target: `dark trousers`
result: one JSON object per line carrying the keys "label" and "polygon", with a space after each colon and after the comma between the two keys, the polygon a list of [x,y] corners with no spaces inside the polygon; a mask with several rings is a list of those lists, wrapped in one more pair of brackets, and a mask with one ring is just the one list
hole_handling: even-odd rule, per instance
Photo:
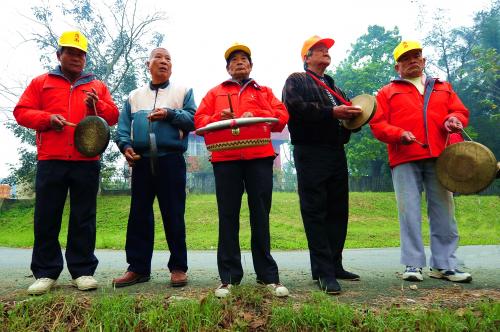
{"label": "dark trousers", "polygon": [[127,228],[126,247],[126,254],[129,265],[128,270],[145,275],[149,275],[151,271],[151,262],[154,244],[154,225],[153,202],[157,196],[167,242],[170,252],[168,267],[170,271],[178,270],[187,271],[187,254],[184,216],[186,196],[186,163],[181,152],[158,157],[159,167],[158,175],[153,177],[150,166],[150,159],[146,157],[136,162],[132,172],[132,191],[130,211]]}
{"label": "dark trousers", "polygon": [[37,163],[36,184],[36,194],[34,218],[34,241],[31,268],[35,278],[45,278],[57,279],[63,268],[63,259],[60,244],[58,239],[61,227],[62,216],[68,190],[70,194],[70,211],[66,250],[65,255],[68,269],[73,279],[83,276],[92,276],[97,266],[98,261],[94,254],[96,234],[96,198],[98,187],[100,165],[98,161],[78,161],[44,160]]}
{"label": "dark trousers", "polygon": [[294,150],[294,159],[297,172],[298,188],[301,212],[310,252],[311,268],[313,279],[320,277],[335,277],[335,270],[343,269],[342,264],[342,253],[347,233],[348,211],[348,178],[346,157],[343,148],[336,148],[325,146],[317,146],[295,145]]}
{"label": "dark trousers", "polygon": [[219,234],[217,256],[217,261],[220,278],[222,283],[238,284],[243,276],[239,239],[239,233],[240,211],[243,192],[247,192],[250,215],[251,237],[251,249],[254,268],[257,276],[257,280],[266,284],[273,283],[279,283],[278,267],[270,252],[269,214],[271,209],[273,178],[272,166],[274,162],[272,158],[231,161],[213,163],[216,187],[219,221]]}

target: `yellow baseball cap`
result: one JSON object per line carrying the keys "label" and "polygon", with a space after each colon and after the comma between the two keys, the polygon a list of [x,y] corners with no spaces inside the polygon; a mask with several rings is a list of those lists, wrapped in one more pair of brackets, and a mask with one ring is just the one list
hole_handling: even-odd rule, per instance
{"label": "yellow baseball cap", "polygon": [[405,53],[412,50],[416,50],[417,49],[422,50],[422,47],[419,41],[407,40],[405,41],[401,41],[401,43],[394,49],[393,53],[395,61],[397,62],[400,57]]}
{"label": "yellow baseball cap", "polygon": [[249,48],[249,47],[244,44],[236,42],[226,50],[224,54],[225,59],[228,60],[228,59],[231,54],[232,53],[236,51],[242,51],[246,53],[250,56],[251,56],[251,52]]}
{"label": "yellow baseball cap", "polygon": [[307,39],[304,43],[301,52],[301,56],[302,60],[304,60],[307,53],[312,47],[319,43],[321,43],[325,44],[328,49],[332,47],[333,46],[335,42],[333,39],[329,38],[322,38],[316,35]]}
{"label": "yellow baseball cap", "polygon": [[73,47],[81,50],[85,52],[87,52],[87,48],[88,44],[87,38],[79,31],[65,31],[67,32],[63,32],[59,39],[59,41],[58,45],[61,47]]}

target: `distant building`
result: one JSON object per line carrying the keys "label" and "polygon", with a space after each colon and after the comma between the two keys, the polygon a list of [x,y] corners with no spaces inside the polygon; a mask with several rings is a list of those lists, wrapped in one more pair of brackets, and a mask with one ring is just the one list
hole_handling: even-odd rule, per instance
{"label": "distant building", "polygon": [[6,184],[0,184],[0,199],[10,198],[11,196],[11,189],[10,185]]}

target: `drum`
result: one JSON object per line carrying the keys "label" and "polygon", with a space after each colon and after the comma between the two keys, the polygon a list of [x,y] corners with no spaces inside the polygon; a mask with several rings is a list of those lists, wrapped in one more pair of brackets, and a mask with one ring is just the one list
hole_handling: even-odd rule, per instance
{"label": "drum", "polygon": [[247,118],[240,118],[224,120],[211,123],[206,126],[196,130],[196,134],[204,137],[207,150],[212,151],[221,151],[233,149],[237,149],[254,146],[266,145],[271,142],[271,124],[279,121],[275,118],[249,117]]}
{"label": "drum", "polygon": [[377,106],[375,97],[371,95],[366,94],[362,94],[353,98],[351,101],[352,105],[360,107],[362,111],[362,113],[352,119],[346,120],[341,120],[342,125],[347,129],[351,130],[355,130],[362,127],[370,121],[373,117],[375,115]]}
{"label": "drum", "polygon": [[441,184],[449,191],[464,194],[471,194],[480,192],[490,185],[494,180],[498,171],[497,161],[493,153],[485,146],[479,143],[470,141],[465,141],[454,144],[448,146],[438,158],[436,164],[436,168],[437,176]]}

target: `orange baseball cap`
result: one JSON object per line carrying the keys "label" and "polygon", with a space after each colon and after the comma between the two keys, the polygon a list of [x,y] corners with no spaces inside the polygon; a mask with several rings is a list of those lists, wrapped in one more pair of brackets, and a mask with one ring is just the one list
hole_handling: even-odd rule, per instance
{"label": "orange baseball cap", "polygon": [[328,49],[332,47],[333,46],[335,42],[333,39],[329,38],[322,38],[316,35],[307,39],[304,43],[301,52],[301,56],[302,60],[304,60],[307,53],[312,47],[319,43],[321,43],[325,44]]}

